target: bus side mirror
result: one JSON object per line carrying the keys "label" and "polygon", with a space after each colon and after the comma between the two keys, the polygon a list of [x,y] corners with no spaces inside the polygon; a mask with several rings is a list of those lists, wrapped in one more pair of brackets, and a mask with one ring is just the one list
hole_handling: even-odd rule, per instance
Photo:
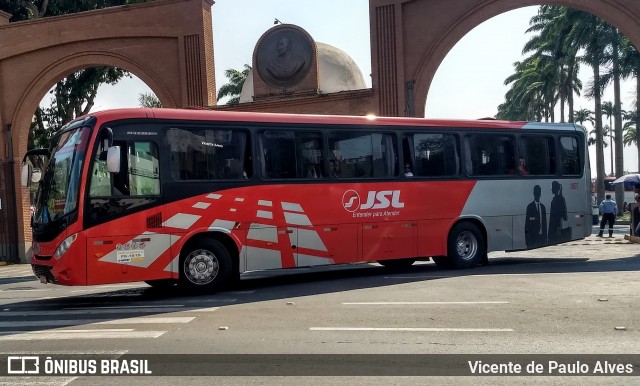
{"label": "bus side mirror", "polygon": [[29,186],[31,181],[32,169],[31,165],[27,163],[23,163],[22,165],[21,172],[21,183],[22,187],[27,187]]}
{"label": "bus side mirror", "polygon": [[108,148],[107,155],[107,169],[109,173],[120,173],[120,146],[113,146]]}

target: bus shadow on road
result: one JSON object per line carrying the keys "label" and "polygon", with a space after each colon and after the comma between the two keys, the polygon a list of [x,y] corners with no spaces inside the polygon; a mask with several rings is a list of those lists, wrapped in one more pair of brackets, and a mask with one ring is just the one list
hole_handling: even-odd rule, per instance
{"label": "bus shadow on road", "polygon": [[280,271],[267,277],[268,273],[260,273],[255,279],[249,275],[243,279],[236,289],[261,291],[284,290],[286,297],[312,295],[316,293],[335,292],[366,288],[371,288],[393,284],[424,282],[452,277],[495,275],[562,273],[633,271],[640,271],[640,255],[607,260],[591,260],[585,257],[566,257],[538,258],[513,256],[492,258],[486,266],[462,270],[442,270],[432,263],[417,264],[402,270],[391,270],[376,264],[364,264],[341,267],[319,268],[317,272],[308,272],[283,275]]}
{"label": "bus shadow on road", "polygon": [[488,265],[466,270],[444,270],[429,262],[421,262],[405,269],[390,270],[377,264],[359,264],[247,273],[233,289],[216,293],[196,296],[182,292],[176,287],[164,289],[152,288],[141,283],[139,287],[99,292],[82,295],[16,302],[5,306],[9,312],[2,313],[6,320],[15,322],[17,332],[1,331],[0,337],[28,332],[34,333],[46,331],[51,328],[26,324],[21,326],[19,321],[33,311],[41,312],[40,321],[49,312],[62,317],[66,310],[73,310],[74,320],[63,326],[69,328],[96,323],[96,318],[104,322],[129,318],[161,316],[178,312],[230,307],[237,305],[277,300],[293,301],[297,298],[350,291],[420,283],[428,286],[429,282],[450,278],[470,276],[533,275],[555,273],[574,274],[600,272],[640,272],[640,255],[628,257],[602,260],[592,260],[582,257],[562,257],[538,258],[515,256],[491,258]]}

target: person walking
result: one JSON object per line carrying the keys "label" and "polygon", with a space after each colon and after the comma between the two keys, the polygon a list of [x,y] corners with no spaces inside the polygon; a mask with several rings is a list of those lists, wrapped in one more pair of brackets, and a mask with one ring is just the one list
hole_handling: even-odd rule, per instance
{"label": "person walking", "polygon": [[[640,205],[640,183],[636,183],[634,186],[634,196],[635,204],[633,208],[633,213],[631,214],[632,224],[632,229],[634,229],[634,236],[640,237],[640,211],[638,205]],[[630,212],[631,210],[631,204],[630,206]]]}
{"label": "person walking", "polygon": [[600,229],[599,233],[596,237],[603,237],[603,232],[606,224],[608,223],[609,237],[612,237],[613,233],[613,227],[616,219],[617,211],[617,206],[615,201],[611,199],[611,195],[607,194],[604,200],[600,203],[599,208],[600,213],[602,213],[602,219],[600,225]]}

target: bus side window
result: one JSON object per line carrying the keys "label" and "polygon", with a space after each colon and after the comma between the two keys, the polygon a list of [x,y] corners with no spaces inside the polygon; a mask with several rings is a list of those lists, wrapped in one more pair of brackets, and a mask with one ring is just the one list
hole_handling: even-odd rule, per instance
{"label": "bus side window", "polygon": [[297,177],[296,169],[295,134],[293,131],[281,130],[268,130],[262,133],[261,141],[264,154],[264,166],[265,176],[269,178],[293,178]]}
{"label": "bus side window", "polygon": [[471,162],[472,175],[477,175],[481,176],[490,175],[504,175],[515,174],[515,157],[514,138],[510,136],[506,136],[491,134],[473,134],[467,136],[466,141],[468,156]]}
{"label": "bus side window", "polygon": [[[524,159],[524,165],[526,165],[526,175],[550,175],[555,174],[555,150],[553,137],[547,135],[531,134],[520,136],[519,145],[520,157]],[[521,170],[520,174],[523,174]]]}
{"label": "bus side window", "polygon": [[127,180],[126,188],[130,196],[160,195],[159,164],[158,150],[156,144],[151,142],[134,142],[129,145]]}
{"label": "bus side window", "polygon": [[562,136],[564,137],[560,137],[560,141],[561,163],[562,169],[561,171],[563,175],[577,175],[581,174],[580,160],[578,147],[576,138],[567,136]]}

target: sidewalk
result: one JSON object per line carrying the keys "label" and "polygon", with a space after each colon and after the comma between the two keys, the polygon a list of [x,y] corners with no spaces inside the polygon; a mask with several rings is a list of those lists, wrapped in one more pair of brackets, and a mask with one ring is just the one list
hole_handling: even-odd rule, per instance
{"label": "sidewalk", "polygon": [[0,279],[7,278],[24,277],[29,276],[36,280],[34,275],[30,264],[1,264],[5,262],[0,262]]}

